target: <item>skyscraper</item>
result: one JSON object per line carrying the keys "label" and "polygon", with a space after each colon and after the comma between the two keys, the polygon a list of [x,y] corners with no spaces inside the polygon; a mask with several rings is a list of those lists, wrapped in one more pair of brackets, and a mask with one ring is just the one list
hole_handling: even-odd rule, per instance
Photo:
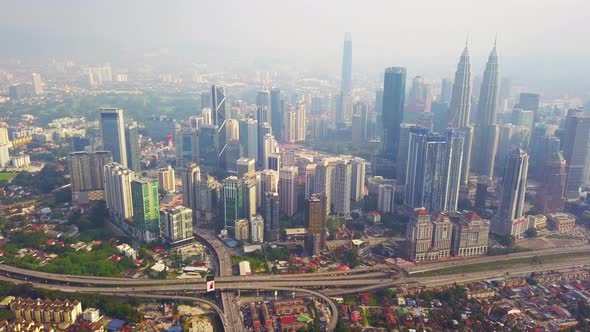
{"label": "skyscraper", "polygon": [[402,67],[390,67],[385,69],[383,95],[383,113],[382,117],[384,130],[384,146],[383,150],[385,155],[391,159],[395,159],[397,156],[400,125],[403,119],[404,107],[406,76],[406,69]]}
{"label": "skyscraper", "polygon": [[198,138],[199,150],[199,165],[206,169],[213,170],[219,167],[219,163],[220,139],[221,135],[219,133],[218,127],[214,125],[203,125],[200,129]]}
{"label": "skyscraper", "polygon": [[158,184],[160,188],[167,192],[174,192],[175,190],[175,172],[173,168],[169,165],[167,167],[158,169],[157,171],[158,175]]}
{"label": "skyscraper", "polygon": [[40,74],[36,73],[33,73],[32,76],[32,81],[33,91],[35,96],[38,96],[43,94],[43,87],[41,78]]}
{"label": "skyscraper", "polygon": [[577,200],[580,196],[579,191],[580,187],[583,183],[585,174],[584,172],[588,151],[590,135],[590,117],[584,114],[583,109],[572,109],[568,111],[565,124],[565,134],[563,142],[563,156],[567,162],[566,199],[571,200]]}
{"label": "skyscraper", "polygon": [[231,176],[226,178],[222,181],[223,197],[223,211],[224,229],[233,229],[236,220],[242,218],[243,216],[242,198],[243,198],[241,182],[239,180],[236,176]]}
{"label": "skyscraper", "polygon": [[326,205],[324,211],[328,214],[330,213],[331,209],[332,202],[331,198],[332,194],[332,190],[333,166],[325,161],[321,161],[323,162],[318,163],[315,170],[315,174],[312,189],[310,194],[322,194],[324,198],[322,200]]}
{"label": "skyscraper", "polygon": [[444,211],[456,212],[458,208],[459,194],[461,182],[461,173],[463,161],[463,150],[465,146],[465,133],[461,130],[449,129],[447,133],[447,147],[445,165],[444,165],[446,174],[445,181],[446,188],[444,192],[444,197],[442,209]]}
{"label": "skyscraper", "polygon": [[324,202],[325,196],[321,194],[313,194],[308,200],[308,213],[307,217],[309,252],[313,254],[316,254],[325,249],[326,243],[326,203]]}
{"label": "skyscraper", "polygon": [[103,144],[103,150],[112,152],[113,161],[119,164],[126,169],[128,164],[127,159],[126,146],[125,131],[123,111],[122,109],[114,108],[99,108],[100,116],[100,125]]}
{"label": "skyscraper", "polygon": [[270,93],[271,122],[272,134],[278,139],[282,141],[281,133],[282,131],[282,121],[283,117],[282,113],[281,92],[279,89],[272,89]]}
{"label": "skyscraper", "polygon": [[136,172],[141,171],[140,156],[139,157],[140,149],[140,144],[139,131],[136,121],[125,126],[125,140],[127,160],[128,164],[128,168]]}
{"label": "skyscraper", "polygon": [[250,233],[251,241],[254,243],[263,243],[264,241],[264,225],[265,223],[263,217],[259,215],[258,215],[251,217],[250,228]]}
{"label": "skyscraper", "polygon": [[492,221],[492,232],[501,236],[509,236],[520,237],[528,229],[528,224],[523,215],[528,169],[528,154],[520,148],[515,148],[508,156],[506,160],[506,164],[500,186],[500,201],[498,210]]}
{"label": "skyscraper", "polygon": [[258,126],[255,120],[251,119],[240,120],[240,128],[239,132],[240,138],[240,143],[242,147],[243,152],[243,156],[249,158],[258,159]]}
{"label": "skyscraper", "polygon": [[352,40],[350,31],[345,33],[343,51],[342,70],[341,93],[344,94],[350,94],[352,91]]}
{"label": "skyscraper", "polygon": [[332,193],[331,200],[333,204],[335,213],[341,214],[346,216],[350,214],[351,185],[352,168],[349,160],[342,159],[337,161],[334,167],[333,172]]}
{"label": "skyscraper", "polygon": [[220,85],[212,85],[211,90],[211,107],[213,114],[213,125],[217,127],[218,137],[219,146],[218,147],[217,159],[219,162],[219,166],[223,169],[225,169],[225,160],[224,156],[225,150],[227,144],[226,123],[226,102],[225,89]]}
{"label": "skyscraper", "polygon": [[105,181],[104,191],[105,200],[110,213],[113,218],[118,221],[129,220],[133,215],[133,211],[131,187],[131,181],[135,178],[135,174],[131,170],[127,169],[116,163],[110,163],[104,166],[104,183]]}
{"label": "skyscraper", "polygon": [[237,162],[237,171],[238,177],[242,177],[243,175],[247,173],[254,172],[255,170],[255,159],[251,158],[240,158]]}
{"label": "skyscraper", "polygon": [[565,200],[565,190],[567,173],[566,162],[559,150],[559,139],[555,137],[547,137],[548,148],[546,152],[547,155],[545,159],[541,181],[541,187],[537,194],[537,198],[535,208],[538,212],[545,214],[563,211]]}
{"label": "skyscraper", "polygon": [[351,165],[351,194],[350,199],[353,201],[358,202],[362,200],[364,196],[366,168],[366,162],[364,159],[357,157],[350,159]]}
{"label": "skyscraper", "polygon": [[265,233],[264,237],[270,241],[276,241],[279,239],[280,229],[280,203],[279,194],[275,192],[265,192],[264,195],[263,214],[265,222]]}
{"label": "skyscraper", "polygon": [[298,168],[294,166],[285,166],[280,169],[279,174],[279,188],[280,208],[283,214],[288,217],[292,217],[297,211],[297,200],[298,172]]}
{"label": "skyscraper", "polygon": [[[497,148],[497,135],[493,135],[497,132],[496,121],[497,117],[498,89],[499,71],[498,66],[496,46],[494,42],[494,46],[488,58],[481,86],[479,98],[475,132],[475,139],[473,153],[473,160],[472,167],[480,174],[492,178],[493,174],[493,167],[494,159],[489,158],[490,155],[496,156]],[[492,164],[489,166],[490,160]]]}
{"label": "skyscraper", "polygon": [[450,128],[462,128],[465,134],[465,143],[463,151],[462,182],[466,183],[468,180],[471,161],[471,154],[473,138],[473,129],[470,124],[471,96],[471,82],[470,59],[467,42],[458,63],[452,89],[452,94],[449,109],[449,115],[448,119]]}
{"label": "skyscraper", "polygon": [[408,157],[409,142],[410,134],[410,129],[417,125],[410,123],[400,123],[399,145],[397,159],[398,161],[396,169],[396,178],[399,184],[405,184],[406,177],[406,173]]}
{"label": "skyscraper", "polygon": [[192,163],[199,162],[199,133],[197,129],[191,128],[184,128],[176,132],[174,140],[175,145],[176,159],[176,167],[183,167]]}
{"label": "skyscraper", "polygon": [[200,167],[196,164],[192,163],[181,170],[180,175],[182,180],[183,198],[183,205],[193,210],[193,219],[196,223],[198,203],[198,199],[197,195],[199,182],[201,181],[201,174]]}
{"label": "skyscraper", "polygon": [[108,151],[98,151],[89,153],[82,151],[73,152],[68,155],[72,195],[73,202],[80,204],[88,203],[91,201],[99,200],[104,198],[104,166],[112,162],[112,154]]}
{"label": "skyscraper", "polygon": [[191,241],[194,237],[193,233],[192,210],[183,206],[178,206],[171,208],[167,208],[161,211],[160,219],[161,233],[162,237],[167,240],[168,243],[175,245]]}
{"label": "skyscraper", "polygon": [[131,181],[131,187],[133,207],[133,219],[136,232],[135,236],[143,241],[150,242],[157,239],[159,237],[160,225],[160,217],[158,183],[155,179],[145,178],[137,178]]}

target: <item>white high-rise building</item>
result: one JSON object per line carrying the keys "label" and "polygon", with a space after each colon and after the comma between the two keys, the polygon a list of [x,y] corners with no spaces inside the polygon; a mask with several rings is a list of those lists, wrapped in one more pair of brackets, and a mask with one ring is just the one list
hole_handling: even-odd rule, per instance
{"label": "white high-rise building", "polygon": [[5,167],[9,165],[10,161],[10,155],[9,150],[12,146],[12,145],[9,139],[8,132],[6,127],[0,126],[0,167]]}
{"label": "white high-rise building", "polygon": [[315,173],[312,189],[310,193],[310,196],[314,194],[323,194],[325,197],[325,202],[326,206],[325,208],[326,214],[330,213],[332,201],[332,175],[334,167],[325,161],[316,164]]}
{"label": "white high-rise building", "polygon": [[390,184],[383,184],[378,186],[378,205],[377,209],[382,213],[393,213],[394,211],[395,186]]}
{"label": "white high-rise building", "polygon": [[135,173],[117,163],[110,163],[104,166],[104,175],[105,185],[104,189],[105,193],[104,195],[110,214],[115,218],[119,220],[127,220],[133,217],[133,209],[131,189],[131,183],[136,177]]}
{"label": "white high-rise building", "polygon": [[270,134],[266,134],[264,138],[263,148],[262,153],[263,151],[263,168],[268,170],[269,166],[269,158],[268,158],[271,154],[275,154],[277,151],[277,142],[275,138]]}
{"label": "white high-rise building", "polygon": [[351,200],[358,202],[364,198],[365,192],[366,161],[361,158],[355,157],[350,160],[352,165],[351,182]]}
{"label": "white high-rise building", "polygon": [[279,172],[272,170],[267,169],[260,172],[261,195],[263,195],[267,192],[278,193]]}
{"label": "white high-rise building", "polygon": [[334,212],[339,214],[346,215],[350,215],[350,206],[352,171],[352,166],[348,160],[340,160],[334,165],[332,188],[332,197],[331,199],[334,206]]}
{"label": "white high-rise building", "polygon": [[158,181],[159,187],[165,191],[170,193],[175,191],[175,172],[173,168],[169,165],[168,167],[157,169],[158,175]]}
{"label": "white high-rise building", "polygon": [[197,211],[199,205],[198,202],[199,201],[198,194],[198,187],[201,181],[201,174],[200,167],[194,163],[181,170],[182,187],[183,195],[183,205],[189,208],[193,211],[193,218],[196,224]]}
{"label": "white high-rise building", "polygon": [[44,93],[43,88],[43,86],[40,74],[36,73],[33,73],[32,76],[32,83],[34,95],[37,96],[41,95]]}
{"label": "white high-rise building", "polygon": [[263,243],[264,241],[264,221],[263,217],[259,215],[256,215],[252,217],[250,224],[251,227],[250,232],[251,242],[256,243]]}
{"label": "white high-rise building", "polygon": [[176,207],[165,209],[161,211],[160,225],[161,229],[161,235],[170,243],[181,242],[179,241],[190,240],[194,237],[193,232],[193,224],[192,222],[193,218],[191,209],[183,206],[176,206]]}
{"label": "white high-rise building", "polygon": [[237,241],[248,241],[249,239],[249,227],[250,227],[249,223],[247,219],[237,219],[239,220],[235,220],[234,230],[235,232],[234,236]]}

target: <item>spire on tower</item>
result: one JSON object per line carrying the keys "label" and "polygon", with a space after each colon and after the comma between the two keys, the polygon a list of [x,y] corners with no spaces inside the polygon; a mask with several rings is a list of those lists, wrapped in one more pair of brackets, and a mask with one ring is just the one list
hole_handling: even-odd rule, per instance
{"label": "spire on tower", "polygon": [[469,39],[469,33],[467,33],[467,36],[464,51],[463,49],[462,57],[468,57],[469,55],[468,47]]}

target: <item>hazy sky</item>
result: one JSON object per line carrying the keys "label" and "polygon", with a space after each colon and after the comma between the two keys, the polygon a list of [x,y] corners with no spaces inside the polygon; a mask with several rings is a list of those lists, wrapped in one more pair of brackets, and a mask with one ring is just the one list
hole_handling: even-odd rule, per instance
{"label": "hazy sky", "polygon": [[474,72],[482,69],[494,38],[497,33],[501,68],[506,73],[521,76],[535,75],[534,80],[566,80],[589,83],[590,69],[590,36],[590,0],[432,0],[423,1],[373,0],[221,0],[199,1],[104,0],[98,1],[64,0],[0,0],[0,55],[67,55],[88,56],[94,54],[116,58],[121,52],[133,52],[166,47],[174,54],[194,56],[198,59],[234,57],[253,57],[319,64],[338,70],[344,32],[352,31],[355,68],[372,71],[387,65],[405,65],[415,72],[452,73],[468,32]]}

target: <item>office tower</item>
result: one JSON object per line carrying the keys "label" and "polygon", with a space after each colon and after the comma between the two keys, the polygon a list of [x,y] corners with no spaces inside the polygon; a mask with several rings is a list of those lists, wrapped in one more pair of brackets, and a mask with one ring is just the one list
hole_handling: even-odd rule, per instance
{"label": "office tower", "polygon": [[176,156],[176,167],[183,167],[192,163],[199,162],[199,132],[197,129],[189,128],[185,128],[177,131],[174,139]]}
{"label": "office tower", "polygon": [[250,236],[249,231],[249,227],[250,227],[249,223],[247,219],[236,219],[234,225],[234,234],[235,240],[240,241],[249,241]]}
{"label": "office tower", "polygon": [[311,194],[323,194],[323,201],[326,205],[324,210],[328,215],[332,208],[332,192],[333,166],[325,161],[316,164],[314,184],[312,188]]}
{"label": "office tower", "polygon": [[[256,105],[259,107],[265,107],[268,109],[272,108],[271,107],[271,92],[267,90],[260,90],[257,92],[256,101]],[[270,123],[269,119],[265,119],[265,120],[261,122],[266,122]]]}
{"label": "office tower", "polygon": [[34,96],[34,92],[33,85],[31,84],[19,84],[17,85],[13,85],[9,87],[9,96],[11,100],[18,100],[26,98],[29,98]]}
{"label": "office tower", "polygon": [[264,237],[270,241],[276,241],[279,239],[280,227],[280,203],[279,194],[275,192],[265,192],[264,195],[263,214],[265,222],[265,233]]}
{"label": "office tower", "polygon": [[342,70],[341,93],[344,94],[350,94],[352,91],[352,40],[350,31],[345,33],[343,51]]}
{"label": "office tower", "polygon": [[133,218],[134,226],[137,232],[135,236],[143,241],[150,242],[157,239],[159,237],[160,225],[160,217],[158,183],[156,180],[148,178],[137,178],[131,181],[131,187],[133,207]]}
{"label": "office tower", "polygon": [[143,131],[145,135],[151,138],[152,142],[167,142],[170,136],[174,136],[176,132],[176,128],[177,124],[174,119],[165,115],[153,115],[147,119],[144,124],[145,124]]}
{"label": "office tower", "polygon": [[337,99],[336,116],[335,121],[337,124],[344,125],[350,124],[352,119],[353,109],[353,96],[350,94],[339,94]]}
{"label": "office tower", "polygon": [[162,236],[167,242],[173,246],[184,244],[192,241],[194,237],[193,230],[193,214],[191,209],[183,206],[175,206],[177,207],[167,208],[160,212],[160,232]]}
{"label": "office tower", "polygon": [[0,167],[5,167],[9,164],[10,160],[10,157],[9,150],[12,146],[12,144],[10,140],[9,141],[8,130],[6,127],[0,126]]}
{"label": "office tower", "polygon": [[432,247],[432,239],[434,228],[430,215],[423,209],[416,209],[410,219],[410,221],[407,225],[406,238],[408,246],[407,249],[407,258],[412,261],[416,262],[430,260],[433,258],[428,255]]}
{"label": "office tower", "polygon": [[218,155],[220,143],[219,138],[220,138],[218,128],[213,125],[203,125],[199,132],[198,140],[199,148],[199,164],[203,167],[212,170],[219,168],[219,155]]}
{"label": "office tower", "polygon": [[351,168],[351,192],[350,199],[355,202],[359,202],[364,198],[365,192],[366,161],[366,160],[358,157],[350,158]]}
{"label": "office tower", "polygon": [[124,168],[127,168],[128,163],[127,158],[123,110],[116,108],[99,108],[100,116],[100,122],[101,134],[103,145],[103,150],[112,152],[113,161],[119,164]]}
{"label": "office tower", "polygon": [[258,157],[258,126],[255,120],[251,119],[240,120],[240,128],[239,132],[240,136],[240,143],[242,147],[244,157],[251,158],[257,161]]}
{"label": "office tower", "polygon": [[231,176],[226,178],[222,181],[223,211],[224,229],[233,229],[235,221],[243,217],[243,211],[242,200],[243,196],[241,183],[236,176]]}
{"label": "office tower", "polygon": [[474,205],[476,209],[483,210],[486,208],[486,204],[488,193],[488,189],[490,180],[488,176],[483,176],[478,179],[478,181],[476,187],[475,203]]}
{"label": "office tower", "polygon": [[211,105],[213,125],[217,127],[216,128],[218,133],[218,142],[217,160],[219,161],[219,165],[222,169],[226,168],[224,155],[227,143],[226,124],[226,101],[225,92],[224,88],[220,85],[212,85],[211,90]]}
{"label": "office tower", "polygon": [[496,124],[497,120],[499,81],[499,73],[496,44],[489,55],[484,73],[477,105],[478,109],[477,114],[475,130],[475,137],[472,168],[478,173],[489,177],[493,177],[494,159],[489,158],[490,155],[496,156],[497,148],[497,128]]}
{"label": "office tower", "polygon": [[314,186],[315,188],[316,173],[316,169],[317,165],[315,164],[307,164],[305,167],[305,189],[304,198],[307,199],[313,194]]}
{"label": "office tower", "polygon": [[585,115],[582,109],[570,109],[568,111],[565,123],[565,130],[563,142],[563,156],[567,162],[566,199],[571,200],[577,200],[580,195],[579,190],[584,181],[585,171],[585,166],[588,152],[590,127],[590,116]]}
{"label": "office tower", "polygon": [[206,91],[205,92],[201,92],[200,94],[201,110],[205,108],[207,108],[211,106],[211,96],[210,92]]}
{"label": "office tower", "polygon": [[450,103],[452,94],[452,90],[453,82],[451,79],[445,78],[441,80],[441,87],[440,102],[443,103]]}
{"label": "office tower", "polygon": [[240,135],[239,134],[239,124],[238,120],[234,119],[228,119],[226,122],[227,129],[226,132],[226,137],[227,141],[234,140],[239,140]]}
{"label": "office tower", "polygon": [[126,147],[125,151],[127,156],[128,168],[135,172],[141,171],[140,156],[140,144],[139,131],[136,121],[125,126],[125,143]]}
{"label": "office tower", "polygon": [[280,140],[282,140],[281,136],[282,128],[282,119],[283,119],[281,103],[281,91],[278,89],[272,89],[270,92],[270,98],[271,120],[272,134]]}
{"label": "office tower", "polygon": [[535,113],[538,111],[540,103],[540,96],[539,94],[531,93],[520,93],[517,108],[520,108],[526,110],[530,110],[534,112]]}
{"label": "office tower", "polygon": [[492,221],[492,232],[501,236],[508,236],[520,237],[528,229],[528,224],[523,215],[527,179],[528,165],[528,154],[520,148],[515,148],[508,156],[506,160],[506,164],[500,186],[501,187],[499,196],[500,200],[498,210]]}
{"label": "office tower", "polygon": [[193,211],[195,222],[197,226],[207,226],[211,227],[216,219],[219,208],[219,200],[221,184],[212,177],[207,175],[208,176],[203,177],[201,181],[196,183],[196,194],[197,210]]}
{"label": "office tower", "polygon": [[243,210],[242,215],[248,218],[256,214],[256,210],[258,205],[258,181],[255,176],[250,176],[254,174],[250,173],[249,172],[249,176],[241,177],[240,179],[242,191],[242,206]]}
{"label": "office tower", "polygon": [[32,83],[33,91],[35,96],[39,96],[43,94],[44,92],[43,90],[43,86],[40,74],[36,73],[33,73],[32,76]]}
{"label": "office tower", "polygon": [[201,172],[200,167],[196,164],[192,163],[181,170],[180,174],[182,182],[183,196],[183,205],[189,208],[193,211],[193,218],[196,223],[198,205],[197,188],[201,179]]}
{"label": "office tower", "polygon": [[383,184],[378,186],[378,197],[377,210],[383,213],[389,214],[394,213],[395,207],[394,201],[395,197],[395,186],[390,184]]}
{"label": "office tower", "polygon": [[447,133],[447,145],[446,158],[444,166],[444,171],[447,175],[442,178],[445,180],[446,189],[444,191],[442,210],[452,212],[457,211],[459,198],[459,194],[461,182],[461,173],[464,153],[463,152],[465,145],[465,133],[461,130],[453,129],[449,129]]}
{"label": "office tower", "polygon": [[384,77],[383,98],[383,110],[382,119],[384,130],[384,146],[383,150],[386,157],[394,160],[397,156],[400,125],[403,122],[406,75],[406,69],[402,67],[390,67],[385,69]]}
{"label": "office tower", "polygon": [[383,108],[383,90],[382,88],[378,88],[376,91],[375,96],[375,102],[374,111],[378,114],[382,114]]}
{"label": "office tower", "polygon": [[244,157],[237,160],[237,171],[238,177],[242,177],[243,175],[247,173],[254,172],[255,170],[255,159],[251,158]]}
{"label": "office tower", "polygon": [[281,163],[281,158],[280,154],[274,153],[272,153],[268,155],[267,160],[267,169],[276,170],[274,171],[279,171],[282,166]]}
{"label": "office tower", "polygon": [[263,169],[269,169],[269,157],[271,154],[275,154],[277,151],[277,143],[274,137],[270,134],[266,134],[264,138],[263,148],[262,152],[263,164]]}
{"label": "office tower", "polygon": [[327,204],[324,202],[325,196],[321,194],[313,194],[307,201],[308,206],[307,213],[307,222],[309,243],[308,247],[311,254],[317,254],[321,251],[325,250],[326,246],[326,217],[327,213],[326,208]]}
{"label": "office tower", "polygon": [[462,215],[460,220],[454,224],[452,251],[453,256],[466,257],[478,255],[483,255],[487,253],[490,227],[489,221],[483,219],[474,212],[464,212]]}
{"label": "office tower", "polygon": [[399,145],[397,158],[398,162],[396,168],[396,178],[399,184],[405,184],[408,155],[409,142],[410,134],[410,129],[416,126],[415,124],[411,123],[400,123]]}
{"label": "office tower", "polygon": [[267,192],[271,192],[278,193],[279,172],[272,170],[266,169],[260,172],[260,177],[261,193],[263,194]]}
{"label": "office tower", "polygon": [[425,97],[424,99],[425,94],[424,79],[422,76],[417,76],[412,79],[412,85],[410,91],[408,104],[413,105],[417,103],[421,103],[425,101]]}
{"label": "office tower", "polygon": [[207,107],[201,109],[201,116],[203,119],[203,125],[213,125],[213,116],[211,108],[210,109],[211,104],[209,103]]}
{"label": "office tower", "polygon": [[251,242],[254,243],[263,243],[264,241],[264,221],[263,217],[259,215],[256,215],[251,218],[250,227],[250,232]]}
{"label": "office tower", "polygon": [[112,162],[112,154],[108,151],[98,151],[89,153],[80,151],[68,154],[68,159],[70,174],[72,197],[73,202],[80,204],[84,204],[93,201],[104,199],[104,166]]}
{"label": "office tower", "polygon": [[175,191],[175,172],[173,168],[169,165],[168,167],[158,169],[157,171],[158,177],[158,183],[159,187],[165,191],[170,193]]}
{"label": "office tower", "polygon": [[280,209],[282,213],[288,217],[292,217],[296,213],[298,208],[297,205],[298,168],[294,166],[287,166],[281,168],[279,172],[279,187]]}
{"label": "office tower", "polygon": [[[266,168],[267,157],[269,153],[274,153],[276,146],[276,140],[272,134],[272,129],[268,123],[264,123],[259,125],[257,134],[258,144],[257,166],[262,169]],[[267,137],[272,137],[272,141],[266,142]],[[272,145],[266,146],[267,143]],[[264,150],[268,148],[269,150]]]}
{"label": "office tower", "polygon": [[546,151],[547,155],[545,159],[541,181],[541,187],[537,194],[537,198],[535,206],[535,210],[540,213],[545,214],[563,211],[565,200],[565,190],[567,174],[566,162],[559,150],[559,139],[555,137],[548,137],[547,139],[552,141],[551,148]]}
{"label": "office tower", "polygon": [[560,142],[559,138],[555,137],[555,133],[558,128],[556,125],[549,125],[542,123],[536,123],[533,128],[531,133],[529,158],[530,162],[529,171],[529,176],[539,180],[542,179],[546,157],[548,156],[546,148],[547,139],[556,139],[559,147]]}
{"label": "office tower", "polygon": [[135,177],[135,173],[130,170],[123,167],[119,164],[115,163],[110,163],[104,166],[104,195],[108,210],[113,218],[118,221],[129,220],[133,215],[133,211],[131,187],[131,182]]}
{"label": "office tower", "polygon": [[225,158],[225,163],[226,167],[225,170],[230,173],[237,174],[237,161],[243,156],[242,152],[242,148],[238,140],[228,140],[226,146],[224,154]]}
{"label": "office tower", "polygon": [[467,42],[458,63],[453,84],[452,93],[449,109],[449,117],[448,119],[450,128],[462,128],[465,134],[463,153],[462,175],[461,179],[462,183],[467,184],[471,162],[471,154],[473,139],[473,129],[470,124],[471,96],[471,82],[470,59]]}
{"label": "office tower", "polygon": [[343,215],[349,215],[350,213],[351,185],[352,167],[349,160],[338,160],[334,166],[333,173],[331,200],[333,204],[335,213]]}
{"label": "office tower", "polygon": [[[511,124],[504,124],[499,128],[499,132],[498,145],[495,164],[496,165],[496,169],[501,170],[505,165],[505,159],[509,154],[514,147],[526,148],[530,133],[526,127],[519,126]],[[499,174],[503,174],[502,170]]]}

